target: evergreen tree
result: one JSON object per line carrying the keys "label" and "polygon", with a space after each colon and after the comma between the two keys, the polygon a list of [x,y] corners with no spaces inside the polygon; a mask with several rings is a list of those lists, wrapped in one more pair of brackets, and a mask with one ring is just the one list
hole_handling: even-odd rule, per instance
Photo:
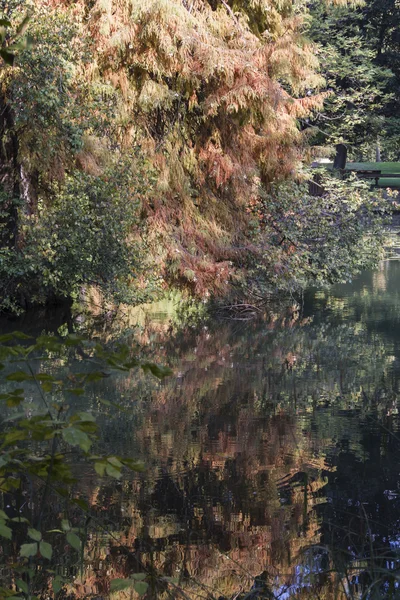
{"label": "evergreen tree", "polygon": [[398,63],[400,56],[396,38],[400,14],[394,2],[376,2],[368,0],[361,6],[331,6],[322,1],[314,2],[310,8],[311,17],[309,35],[319,46],[319,55],[322,72],[326,80],[326,90],[331,92],[325,102],[324,109],[308,122],[316,127],[315,143],[322,145],[342,142],[348,145],[351,157],[356,160],[375,160],[377,145],[382,151],[382,158],[389,160],[398,160],[400,153],[399,137],[400,121],[397,116],[400,104]]}

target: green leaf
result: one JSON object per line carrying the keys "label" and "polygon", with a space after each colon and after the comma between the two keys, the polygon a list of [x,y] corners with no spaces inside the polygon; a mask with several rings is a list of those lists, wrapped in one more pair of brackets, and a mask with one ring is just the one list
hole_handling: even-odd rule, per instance
{"label": "green leaf", "polygon": [[11,391],[9,395],[16,396],[23,395],[24,393],[24,389],[22,388],[17,388],[12,391]]}
{"label": "green leaf", "polygon": [[8,334],[6,334],[0,335],[0,344],[7,343],[5,342],[13,341],[14,337],[12,333]]}
{"label": "green leaf", "polygon": [[29,433],[28,431],[18,430],[11,430],[11,431],[7,433],[4,437],[4,441],[3,446],[9,445],[13,445],[15,442],[20,441],[27,439]]}
{"label": "green leaf", "polygon": [[28,536],[32,539],[38,542],[41,541],[42,537],[42,536],[41,532],[37,530],[32,528],[28,528]]}
{"label": "green leaf", "polygon": [[81,550],[81,541],[79,537],[74,533],[73,532],[69,532],[66,536],[67,542],[75,549],[79,551]]}
{"label": "green leaf", "polygon": [[149,586],[147,582],[142,581],[138,581],[134,586],[135,591],[141,596],[143,596],[147,591]]}
{"label": "green leaf", "polygon": [[53,590],[56,595],[62,588],[64,584],[64,581],[62,577],[60,576],[56,576],[53,581],[52,584]]}
{"label": "green leaf", "polygon": [[63,341],[64,342],[66,346],[78,346],[80,343],[85,341],[84,337],[77,334],[70,334],[64,338]]}
{"label": "green leaf", "polygon": [[48,532],[46,533],[64,533],[64,531],[60,529],[51,529],[46,531]]}
{"label": "green leaf", "polygon": [[0,19],[0,26],[7,27],[11,27],[11,22],[8,20],[4,18]]}
{"label": "green leaf", "polygon": [[0,508],[0,519],[3,519],[1,520],[7,521],[9,518],[7,514],[2,510]]}
{"label": "green leaf", "polygon": [[45,373],[39,373],[35,375],[35,377],[39,382],[50,381],[54,381],[55,379],[52,375]]}
{"label": "green leaf", "polygon": [[51,392],[53,389],[53,383],[49,381],[44,381],[46,382],[41,383],[42,390],[45,392]]}
{"label": "green leaf", "polygon": [[65,519],[64,518],[61,522],[61,526],[64,531],[70,531],[71,527],[69,521]]}
{"label": "green leaf", "polygon": [[24,333],[20,331],[16,330],[11,333],[12,337],[21,340],[29,340],[33,339],[33,337]]}
{"label": "green leaf", "polygon": [[36,543],[33,543],[29,544],[25,544],[21,545],[20,552],[20,556],[23,557],[29,557],[34,556],[37,554],[38,550],[38,544]]}
{"label": "green leaf", "polygon": [[82,388],[70,388],[66,390],[66,391],[77,396],[80,396],[84,394],[84,389]]}
{"label": "green leaf", "polygon": [[129,412],[126,407],[125,407],[121,404],[108,401],[109,400],[102,399],[98,399],[98,401],[102,404],[106,406],[115,408],[119,410],[120,411],[128,413]]}
{"label": "green leaf", "polygon": [[117,457],[113,456],[107,458],[108,463],[120,469],[121,467],[122,469],[123,464]]}
{"label": "green leaf", "polygon": [[96,422],[96,419],[94,415],[90,413],[84,412],[78,412],[77,415],[81,421],[88,422]]}
{"label": "green leaf", "polygon": [[24,399],[23,396],[12,395],[10,394],[7,399],[6,401],[6,405],[9,407],[14,407],[18,406],[22,403]]}
{"label": "green leaf", "polygon": [[18,517],[14,517],[10,520],[13,522],[20,523],[29,523],[29,520],[26,518],[22,516],[16,516]]}
{"label": "green leaf", "polygon": [[142,369],[146,372],[150,372],[155,376],[160,379],[162,379],[173,374],[172,370],[170,368],[162,366],[159,366],[153,363],[146,363],[142,364]]}
{"label": "green leaf", "polygon": [[103,477],[104,476],[107,464],[104,462],[95,462],[94,467],[97,474],[101,477]]}
{"label": "green leaf", "polygon": [[48,543],[49,542],[41,541],[39,545],[40,554],[45,558],[46,558],[50,560],[52,556],[52,545]]}
{"label": "green leaf", "polygon": [[29,588],[27,583],[20,579],[16,579],[16,583],[19,588],[26,594],[28,595],[29,593]]}
{"label": "green leaf", "polygon": [[146,579],[147,575],[146,573],[134,573],[136,574],[132,574],[132,578],[137,581],[144,581],[142,580]]}
{"label": "green leaf", "polygon": [[62,436],[65,441],[70,444],[74,446],[78,446],[85,452],[89,451],[92,443],[88,435],[84,432],[74,427],[69,427],[62,430]]}
{"label": "green leaf", "polygon": [[126,458],[123,459],[123,464],[127,467],[133,471],[140,472],[144,472],[145,468],[144,464],[135,460]]}
{"label": "green leaf", "polygon": [[106,473],[110,476],[114,478],[119,479],[121,478],[121,471],[110,464],[107,464],[106,469]]}
{"label": "green leaf", "polygon": [[0,536],[10,540],[12,539],[12,529],[4,524],[0,524]]}
{"label": "green leaf", "polygon": [[31,19],[31,15],[29,14],[27,15],[26,15],[21,23],[18,27],[16,31],[16,36],[20,36],[24,34],[28,26]]}
{"label": "green leaf", "polygon": [[94,382],[110,377],[110,374],[102,371],[96,371],[98,372],[93,372],[87,375],[83,374],[81,376],[85,377],[87,382]]}
{"label": "green leaf", "polygon": [[71,499],[71,503],[75,504],[84,510],[89,510],[89,506],[87,502],[81,498],[77,498],[72,500]]}
{"label": "green leaf", "polygon": [[[22,371],[17,371],[15,372],[10,374],[5,377],[9,381],[13,381],[20,382],[30,380],[34,379],[33,378],[33,377]],[[0,51],[0,55],[1,57],[1,53]]]}
{"label": "green leaf", "polygon": [[110,591],[112,592],[121,591],[126,589],[132,586],[134,582],[132,580],[128,579],[115,579],[111,581],[110,586]]}

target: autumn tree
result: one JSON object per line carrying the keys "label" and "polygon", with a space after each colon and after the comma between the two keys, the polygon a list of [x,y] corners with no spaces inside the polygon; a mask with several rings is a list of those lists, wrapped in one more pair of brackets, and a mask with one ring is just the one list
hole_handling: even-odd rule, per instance
{"label": "autumn tree", "polygon": [[[287,194],[274,191],[274,203],[265,200],[280,181],[301,179],[298,168],[306,154],[307,138],[298,123],[322,105],[327,93],[317,91],[322,84],[314,45],[305,38],[305,10],[300,5],[272,0],[235,1],[203,0],[111,0],[92,2],[35,2],[36,17],[32,21],[32,34],[38,40],[35,54],[21,54],[19,67],[3,81],[3,96],[13,120],[9,130],[16,141],[10,173],[17,185],[18,214],[27,213],[26,236],[19,235],[19,249],[7,249],[10,266],[17,254],[25,266],[27,256],[37,255],[37,236],[29,234],[46,222],[51,207],[53,222],[64,219],[57,211],[62,197],[72,199],[70,182],[85,176],[106,189],[111,178],[118,189],[118,168],[112,176],[116,163],[128,163],[135,152],[124,198],[136,202],[135,219],[110,237],[142,253],[131,279],[125,275],[130,266],[115,270],[112,257],[105,283],[98,271],[80,269],[73,287],[92,282],[111,290],[127,280],[141,290],[148,287],[151,272],[150,289],[159,289],[160,275],[167,285],[182,285],[200,297],[228,292],[231,283],[244,284],[255,268],[266,283],[263,289],[274,290],[306,284],[316,271],[307,268],[318,245],[315,235],[304,234],[301,243],[303,250],[278,233],[286,228],[291,209]],[[68,264],[79,264],[80,244],[55,243],[52,230],[48,252],[40,247],[46,270],[36,261],[31,269],[42,283],[42,297],[54,290],[68,294]],[[109,244],[110,236],[104,235],[105,221],[118,222],[118,213],[94,200],[94,211],[101,212],[100,242],[86,247],[88,268],[103,263],[97,248]],[[295,211],[307,230],[307,214],[301,200],[306,191],[293,187]],[[355,236],[323,237],[351,252],[364,230]],[[322,271],[331,278],[336,271],[343,277],[342,263]],[[72,229],[86,226],[80,215],[67,222]],[[314,216],[318,211],[318,199],[304,202]],[[141,272],[138,265],[146,255],[152,264]],[[52,257],[71,249],[55,265]],[[327,229],[335,227],[336,217],[328,219]],[[353,268],[345,258],[346,273]],[[27,253],[27,238],[34,240]],[[42,225],[40,237],[50,228]],[[354,220],[360,204],[355,204]]]}

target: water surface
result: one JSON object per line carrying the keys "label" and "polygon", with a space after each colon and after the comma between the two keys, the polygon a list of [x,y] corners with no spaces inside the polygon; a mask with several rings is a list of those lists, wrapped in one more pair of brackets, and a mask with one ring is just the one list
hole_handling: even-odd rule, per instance
{"label": "water surface", "polygon": [[[400,262],[388,259],[373,273],[365,273],[353,282],[323,290],[309,290],[302,304],[292,303],[283,315],[272,311],[256,321],[211,321],[179,332],[161,312],[156,323],[141,332],[140,341],[146,343],[146,351],[155,361],[172,366],[174,375],[162,381],[134,372],[96,383],[78,403],[99,413],[103,450],[143,460],[146,469],[141,475],[129,475],[121,482],[99,480],[89,470],[79,488],[102,523],[102,530],[93,528],[86,552],[86,570],[76,584],[80,596],[106,595],[110,579],[151,568],[168,577],[190,597],[235,598],[265,583],[274,596],[284,599],[311,589],[332,598],[338,589],[343,597],[359,597],[369,586],[383,598],[398,592],[395,580],[382,575],[382,569],[395,573],[400,545],[400,427],[398,406],[400,366]],[[101,398],[122,404],[124,412],[101,406]]]}

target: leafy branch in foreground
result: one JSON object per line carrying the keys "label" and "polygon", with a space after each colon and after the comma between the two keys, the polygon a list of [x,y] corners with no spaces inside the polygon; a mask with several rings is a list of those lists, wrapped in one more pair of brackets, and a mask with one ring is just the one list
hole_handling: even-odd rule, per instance
{"label": "leafy branch in foreground", "polygon": [[[81,565],[88,525],[91,519],[89,503],[74,494],[73,487],[83,476],[108,477],[119,480],[124,469],[143,471],[143,465],[131,458],[105,454],[92,449],[101,443],[95,414],[72,408],[88,386],[110,377],[113,371],[127,371],[138,368],[161,379],[171,374],[170,370],[152,363],[138,361],[125,346],[113,351],[105,350],[101,345],[90,343],[78,336],[71,335],[63,339],[44,335],[35,340],[20,332],[0,336],[0,356],[4,391],[0,395],[3,406],[0,428],[0,498],[2,505],[0,512],[0,536],[3,548],[2,557],[9,557],[8,565],[11,587],[0,587],[0,598],[34,598],[41,594],[51,580],[54,594],[58,593],[67,581],[66,577],[56,572],[53,567],[60,564],[60,553],[64,552],[64,545],[76,552]],[[135,575],[121,586],[134,588],[140,595],[147,591],[146,574]],[[63,367],[66,357],[74,360],[75,369],[63,374]],[[85,524],[81,526],[77,510],[84,514]],[[49,518],[47,514],[50,500],[54,504]],[[113,403],[116,410],[125,408]],[[101,401],[106,406],[112,403]]]}

